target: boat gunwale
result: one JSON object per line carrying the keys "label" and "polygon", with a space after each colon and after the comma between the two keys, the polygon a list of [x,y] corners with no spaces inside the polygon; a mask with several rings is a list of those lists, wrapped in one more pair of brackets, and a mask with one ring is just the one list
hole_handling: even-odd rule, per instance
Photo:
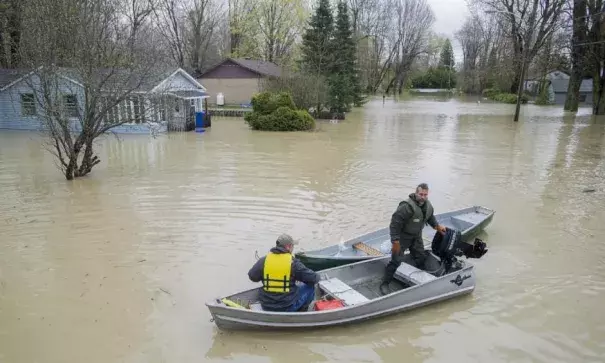
{"label": "boat gunwale", "polygon": [[[467,260],[464,261],[465,266],[460,269],[441,276],[427,282],[421,284],[417,284],[404,289],[363,302],[358,304],[347,306],[337,309],[332,310],[316,311],[288,312],[279,312],[259,310],[244,309],[228,306],[218,302],[223,298],[234,295],[247,293],[259,289],[260,287],[253,288],[245,290],[229,295],[216,298],[204,303],[209,308],[225,309],[235,311],[245,311],[247,315],[255,316],[255,315],[278,316],[305,316],[323,314],[331,314],[356,308],[373,303],[392,298],[401,294],[411,292],[419,288],[428,286],[428,285],[443,281],[447,277],[467,271],[474,271],[474,265]],[[321,271],[321,274],[326,273],[332,270],[339,270],[345,268],[349,268],[370,262],[367,260],[356,262],[343,266],[339,266]],[[390,256],[377,257],[377,259],[390,259]],[[372,262],[376,262],[374,259]]]}
{"label": "boat gunwale", "polygon": [[[309,253],[303,251],[296,254],[296,257],[300,256],[304,258],[317,259],[327,259],[339,261],[343,260],[364,261],[370,259],[380,258],[387,255],[379,256],[368,256],[370,255],[362,256],[357,255],[345,256],[331,256],[322,254],[320,253],[336,246],[334,244],[325,247],[309,251]],[[486,216],[479,223],[473,224],[468,228],[460,232],[462,235],[466,234],[475,229],[494,216],[495,212],[496,211],[482,206],[474,206],[443,213],[444,214],[453,214],[467,210],[476,210],[474,211],[483,210],[489,213],[482,213]],[[354,237],[344,242],[345,245],[350,246],[360,237]],[[388,227],[384,227],[367,233],[368,234],[384,230],[388,230]],[[432,243],[428,240],[424,240],[428,243],[424,245],[426,249]]]}
{"label": "boat gunwale", "polygon": [[[404,310],[429,304],[434,301],[439,301],[458,296],[472,293],[475,288],[475,284],[470,286],[456,290],[452,290],[448,292],[423,299],[414,301],[406,304],[393,306],[389,308],[381,310],[377,310],[361,315],[336,319],[305,322],[280,322],[272,321],[268,322],[238,318],[229,315],[217,314],[220,315],[220,320],[227,321],[249,326],[258,327],[293,328],[310,328],[324,326],[332,326],[365,320],[378,315],[385,315]],[[309,312],[318,315],[323,313],[338,312],[343,311],[343,309],[331,310],[313,312]],[[297,312],[300,315],[308,312]],[[237,308],[225,307],[231,309]],[[385,297],[391,296],[387,294]],[[356,306],[362,305],[358,303]],[[404,289],[403,292],[409,289]]]}

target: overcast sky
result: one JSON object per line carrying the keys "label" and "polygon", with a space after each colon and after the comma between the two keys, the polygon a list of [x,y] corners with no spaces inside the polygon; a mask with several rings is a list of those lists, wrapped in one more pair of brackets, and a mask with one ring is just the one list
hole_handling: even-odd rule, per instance
{"label": "overcast sky", "polygon": [[463,24],[469,12],[467,6],[466,0],[427,0],[431,7],[435,15],[436,20],[433,26],[435,32],[441,35],[449,37],[452,42],[456,59],[457,62],[462,60],[462,54],[459,43],[454,38],[454,34]]}

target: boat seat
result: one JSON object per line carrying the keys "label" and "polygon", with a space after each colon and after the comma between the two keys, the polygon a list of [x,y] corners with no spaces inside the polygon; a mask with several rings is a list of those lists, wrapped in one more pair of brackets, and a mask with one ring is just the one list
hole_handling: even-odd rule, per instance
{"label": "boat seat", "polygon": [[431,281],[437,279],[435,276],[423,270],[416,268],[416,267],[404,262],[402,262],[395,272],[395,277],[401,281],[412,284],[417,285],[423,284]]}
{"label": "boat seat", "polygon": [[359,304],[370,300],[360,293],[344,282],[337,278],[331,278],[326,280],[321,280],[319,283],[320,288],[329,294],[338,299],[343,301],[344,305],[349,306]]}
{"label": "boat seat", "polygon": [[463,231],[473,226],[473,223],[470,222],[459,218],[457,217],[451,217],[451,222],[455,228],[461,231]]}
{"label": "boat seat", "polygon": [[260,303],[261,302],[257,302],[249,305],[250,306],[250,310],[259,311],[263,311],[263,309]]}
{"label": "boat seat", "polygon": [[365,253],[369,256],[384,256],[384,254],[380,251],[362,242],[358,242],[354,244],[353,245],[354,248],[364,252]]}

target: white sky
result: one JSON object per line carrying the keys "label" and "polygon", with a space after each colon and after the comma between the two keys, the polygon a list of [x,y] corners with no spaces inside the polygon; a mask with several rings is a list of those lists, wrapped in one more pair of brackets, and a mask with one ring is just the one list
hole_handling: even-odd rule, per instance
{"label": "white sky", "polygon": [[466,17],[469,13],[467,6],[466,0],[427,0],[435,15],[436,20],[433,26],[434,31],[440,35],[450,37],[455,55],[456,61],[462,61],[462,54],[460,46],[454,38],[454,34],[463,24]]}

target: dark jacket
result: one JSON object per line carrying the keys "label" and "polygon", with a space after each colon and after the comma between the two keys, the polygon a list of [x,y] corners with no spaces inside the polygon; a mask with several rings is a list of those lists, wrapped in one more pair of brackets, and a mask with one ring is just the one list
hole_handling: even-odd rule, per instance
{"label": "dark jacket", "polygon": [[[296,301],[298,288],[294,283],[297,281],[312,285],[320,281],[320,275],[308,268],[298,259],[293,258],[292,262],[291,277],[291,283],[292,287],[288,293],[280,293],[266,292],[262,287],[259,291],[259,299],[261,304],[265,310],[284,311]],[[248,273],[249,279],[254,282],[261,282],[264,268],[265,255],[252,266]],[[288,253],[283,247],[273,247],[270,251],[274,253]]]}
{"label": "dark jacket", "polygon": [[[390,233],[391,241],[399,241],[403,238],[421,238],[422,232],[422,228],[417,236],[408,236],[405,232],[412,220],[414,214],[414,210],[405,200],[399,203],[397,210],[392,215],[390,226]],[[424,216],[423,220],[427,222],[431,227],[435,228],[438,224],[434,214],[427,215],[427,206],[431,205],[428,200],[421,206],[419,206]],[[414,192],[409,195],[410,199],[415,202],[416,198]],[[425,226],[423,222],[421,226]],[[430,210],[433,210],[432,205]]]}

